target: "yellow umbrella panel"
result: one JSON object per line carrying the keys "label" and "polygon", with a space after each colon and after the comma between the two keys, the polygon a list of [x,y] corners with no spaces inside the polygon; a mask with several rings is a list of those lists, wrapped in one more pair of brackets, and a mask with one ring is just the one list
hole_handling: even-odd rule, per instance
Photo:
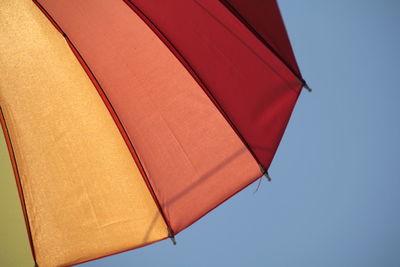
{"label": "yellow umbrella panel", "polygon": [[[49,266],[70,265],[145,245],[167,237],[167,228],[151,195],[124,141],[104,103],[64,39],[31,0],[1,0],[0,5],[0,102],[15,158],[16,167],[19,174],[17,180],[23,189],[23,198],[29,223],[35,258],[39,266]],[[10,183],[10,173],[1,168],[1,183]],[[1,238],[1,246],[10,246],[5,239]],[[8,209],[16,209],[16,205],[10,205]],[[1,153],[4,160],[4,144]],[[23,220],[21,213],[18,220]]]}

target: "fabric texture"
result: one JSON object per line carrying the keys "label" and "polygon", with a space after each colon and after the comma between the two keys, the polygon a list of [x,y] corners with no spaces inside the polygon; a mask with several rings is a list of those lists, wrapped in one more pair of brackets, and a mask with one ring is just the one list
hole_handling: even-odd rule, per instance
{"label": "fabric texture", "polygon": [[[214,99],[233,127],[242,138],[264,169],[268,169],[274,156],[302,87],[301,83],[294,73],[245,25],[220,1],[202,0],[168,0],[164,1],[150,0],[126,0],[132,9],[146,19],[150,27],[167,41],[166,45],[180,57],[182,61],[203,86],[204,90]],[[280,24],[268,25],[269,29],[277,35],[280,31],[284,31],[283,23],[280,18],[279,10],[276,8],[271,11]]]}
{"label": "fabric texture", "polygon": [[142,164],[151,185],[173,233],[178,233],[231,196],[261,176],[261,172],[255,160],[240,139],[194,79],[171,52],[137,14],[130,9],[123,1],[101,0],[80,1],[76,0],[38,0],[39,4],[44,8],[79,52],[95,76],[124,126]]}
{"label": "fabric texture", "polygon": [[96,90],[62,36],[35,5],[29,0],[1,0],[0,5],[0,102],[9,131],[15,155],[34,247],[36,261],[40,267],[69,265],[142,246],[167,237],[167,228],[152,197],[115,124]]}

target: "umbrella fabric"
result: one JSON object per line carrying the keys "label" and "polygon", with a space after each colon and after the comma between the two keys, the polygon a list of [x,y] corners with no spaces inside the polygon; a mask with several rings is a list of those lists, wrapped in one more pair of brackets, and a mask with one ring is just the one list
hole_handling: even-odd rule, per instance
{"label": "umbrella fabric", "polygon": [[[219,1],[201,0],[189,1],[185,0],[169,1],[145,0],[126,0],[134,10],[147,18],[150,26],[157,29],[168,41],[170,46],[174,47],[203,85],[204,89],[213,97],[232,124],[264,169],[268,169],[282,136],[295,103],[302,87],[300,80],[275,53],[261,42],[226,6]],[[275,16],[268,26],[278,36],[286,36],[280,17]],[[241,5],[256,8],[271,4],[248,3],[242,0]],[[288,40],[275,43],[279,48],[283,44],[289,45]],[[279,15],[279,10],[275,8],[270,11]],[[53,0],[39,0],[43,2],[50,2]],[[269,3],[274,1],[263,1]]]}
{"label": "umbrella fabric", "polygon": [[[257,179],[269,168],[303,84],[277,5],[275,1],[215,1],[61,0],[34,0],[38,7],[27,1],[6,0],[1,3],[2,12],[1,62],[0,71],[7,74],[0,78],[0,102],[4,115],[3,124],[7,126],[8,147],[14,164],[35,260],[41,266],[70,265],[149,244],[180,232],[230,197]],[[270,17],[264,21],[262,10],[267,10]]]}
{"label": "umbrella fabric", "polygon": [[138,156],[161,207],[172,232],[176,234],[232,195],[262,175],[257,163],[235,132],[196,82],[176,58],[146,24],[122,1],[107,0],[69,1],[57,1],[39,1],[82,57],[100,85],[127,133],[129,140]]}
{"label": "umbrella fabric", "polygon": [[123,139],[99,95],[62,36],[32,2],[27,0],[2,0],[0,4],[1,15],[0,20],[1,35],[0,42],[0,101],[16,161],[26,209],[35,258],[39,266],[53,266],[68,265],[141,246],[168,237],[166,226],[150,193]]}

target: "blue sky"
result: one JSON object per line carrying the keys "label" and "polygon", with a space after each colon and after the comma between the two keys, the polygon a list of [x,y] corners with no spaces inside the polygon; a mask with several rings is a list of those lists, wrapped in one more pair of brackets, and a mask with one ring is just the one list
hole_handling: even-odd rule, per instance
{"label": "blue sky", "polygon": [[279,0],[280,5],[298,62],[305,78],[314,91],[310,93],[303,91],[270,170],[273,180],[270,184],[264,179],[257,193],[253,194],[257,184],[252,185],[240,193],[177,236],[177,245],[173,246],[169,239],[146,247],[81,265],[83,267],[108,266],[305,266],[353,266],[400,266],[400,66],[400,0]]}

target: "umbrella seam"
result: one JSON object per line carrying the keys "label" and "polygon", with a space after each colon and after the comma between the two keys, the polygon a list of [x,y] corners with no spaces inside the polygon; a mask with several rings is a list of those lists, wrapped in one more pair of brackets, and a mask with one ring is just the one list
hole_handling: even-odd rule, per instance
{"label": "umbrella seam", "polygon": [[[273,47],[268,41],[263,38],[239,12],[226,0],[218,0],[243,24],[243,25],[248,28],[249,31],[253,33],[257,38],[262,43],[286,66],[299,81],[300,85],[306,85],[305,81],[302,77],[300,70],[297,71],[287,63],[287,61],[283,59],[283,58]],[[297,62],[295,61],[297,69],[299,69],[299,67],[297,66]]]}
{"label": "umbrella seam", "polygon": [[32,256],[36,264],[36,257],[33,242],[29,219],[26,207],[25,199],[23,189],[21,184],[21,180],[17,162],[14,151],[14,149],[9,131],[5,118],[2,107],[0,105],[0,120],[1,126],[3,131],[9,154],[10,160],[12,164],[15,180],[17,188],[21,206],[23,212],[25,224],[27,232],[31,250]]}

